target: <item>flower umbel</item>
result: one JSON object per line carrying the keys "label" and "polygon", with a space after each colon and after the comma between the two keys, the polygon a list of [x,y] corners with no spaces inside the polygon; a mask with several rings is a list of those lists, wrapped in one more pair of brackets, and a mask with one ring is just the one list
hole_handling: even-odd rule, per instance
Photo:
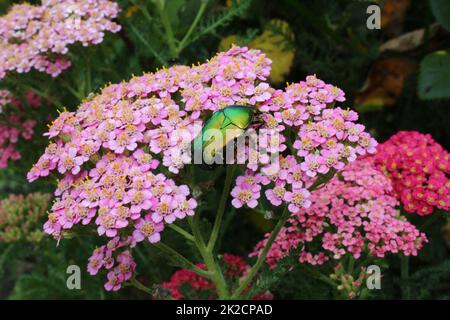
{"label": "flower umbel", "polygon": [[378,151],[375,157],[375,163],[378,168],[383,171],[392,182],[394,189],[400,198],[404,208],[407,212],[414,213],[421,215],[429,215],[436,209],[448,211],[450,207],[450,181],[448,177],[450,173],[450,154],[438,144],[430,135],[421,133],[414,131],[400,131],[378,147]]}
{"label": "flower umbel", "polygon": [[[355,112],[331,107],[335,101],[342,101],[342,92],[313,76],[298,84],[289,85],[285,91],[272,89],[266,81],[270,71],[270,61],[260,51],[234,47],[228,51],[217,55],[204,64],[190,67],[176,66],[106,87],[99,94],[83,102],[76,112],[63,112],[51,125],[46,135],[52,140],[45,152],[27,175],[30,182],[55,172],[60,178],[55,193],[56,197],[44,229],[58,239],[76,225],[95,225],[99,235],[130,248],[142,243],[158,243],[166,226],[193,215],[198,204],[187,185],[181,184],[178,176],[186,175],[185,166],[191,162],[190,154],[186,153],[198,132],[198,125],[212,113],[231,105],[250,105],[260,111],[260,128],[269,137],[263,145],[267,153],[251,152],[246,147],[240,160],[254,158],[258,161],[248,162],[246,174],[236,180],[237,186],[231,191],[233,205],[239,207],[246,205],[253,208],[258,206],[262,186],[266,186],[267,195],[274,204],[285,202],[293,214],[311,205],[308,189],[317,177],[321,177],[354,160],[357,154],[373,153],[376,142],[360,128],[353,130],[357,116]],[[283,134],[289,130],[302,141],[309,139],[308,145],[293,146],[303,155],[290,155],[278,158],[280,152],[287,150],[287,139]],[[117,290],[127,276],[115,271],[108,271],[107,290]],[[92,257],[93,271],[100,265],[110,267],[111,263],[103,264]],[[279,167],[268,161],[271,157],[279,160]]]}
{"label": "flower umbel", "polygon": [[84,46],[98,44],[103,41],[105,31],[116,32],[120,31],[120,26],[111,20],[119,14],[119,7],[117,3],[106,0],[41,0],[42,4],[39,6],[26,3],[13,5],[5,16],[0,17],[0,80],[9,72],[26,73],[33,69],[49,74],[54,77],[58,76],[61,72],[72,64],[68,58],[68,46],[79,42]]}
{"label": "flower umbel", "polygon": [[[426,236],[399,214],[396,208],[398,204],[390,182],[387,178],[374,167],[373,158],[369,157],[354,162],[345,168],[324,187],[312,192],[310,197],[311,205],[309,209],[299,209],[289,220],[276,239],[266,258],[266,262],[274,269],[278,261],[287,256],[292,249],[301,248],[299,262],[315,265],[324,263],[329,260],[338,260],[348,254],[359,260],[364,254],[382,258],[389,253],[401,253],[407,256],[416,254],[427,240]],[[262,240],[256,247],[251,256],[258,255],[266,240]],[[318,242],[320,246],[318,250],[312,250],[313,242]]]}

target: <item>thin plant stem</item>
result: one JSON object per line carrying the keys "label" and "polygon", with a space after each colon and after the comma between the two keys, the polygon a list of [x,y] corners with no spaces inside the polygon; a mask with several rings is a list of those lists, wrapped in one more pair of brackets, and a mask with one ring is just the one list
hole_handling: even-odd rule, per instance
{"label": "thin plant stem", "polygon": [[224,186],[216,215],[215,221],[213,227],[209,241],[206,249],[213,251],[219,233],[223,218],[227,201],[230,191],[236,167],[232,165],[227,167],[226,172],[226,177]]}
{"label": "thin plant stem", "polygon": [[83,101],[84,97],[84,95],[83,97],[84,87],[81,91],[81,86],[78,86],[78,90],[74,89],[67,81],[61,79],[61,84],[76,98],[79,102]]}
{"label": "thin plant stem", "polygon": [[87,82],[86,88],[86,92],[85,96],[88,96],[91,92],[92,94],[92,74],[89,59],[88,57],[85,57],[86,61],[86,84]]}
{"label": "thin plant stem", "polygon": [[188,217],[188,222],[190,226],[196,243],[199,250],[203,248],[204,246],[206,249],[205,241],[204,243],[203,237],[200,231],[198,222],[199,220],[199,214],[197,214],[193,217]]}
{"label": "thin plant stem", "polygon": [[[236,299],[240,298],[245,289],[249,286],[251,282],[256,275],[259,270],[262,266],[269,251],[272,245],[282,228],[290,217],[290,213],[286,204],[283,212],[279,220],[273,230],[271,234],[259,256],[255,264],[251,267],[249,271],[235,292],[231,295],[231,299]],[[331,179],[334,175],[336,171],[330,171],[329,173],[321,177],[317,178],[315,182],[307,189],[310,191],[312,191],[324,184]]]}
{"label": "thin plant stem", "polygon": [[299,267],[304,271],[314,278],[320,281],[329,285],[333,288],[336,286],[332,279],[327,276],[319,271],[315,268],[310,268],[312,267],[305,265],[307,264],[300,264]]}
{"label": "thin plant stem", "polygon": [[162,1],[156,1],[156,7],[160,17],[165,33],[166,37],[165,37],[170,50],[171,58],[176,58],[178,57],[178,53],[177,48],[175,43],[176,39],[175,39],[171,24],[169,19],[164,9]]}
{"label": "thin plant stem", "polygon": [[157,60],[161,65],[166,66],[169,64],[168,61],[161,56],[140,33],[137,29],[133,24],[129,22],[128,24],[133,32],[138,38],[149,50],[152,54]]}
{"label": "thin plant stem", "polygon": [[134,252],[136,252],[139,257],[142,261],[147,261],[147,259],[143,253],[142,253],[141,249],[137,246],[136,246],[133,251]]}
{"label": "thin plant stem", "polygon": [[221,228],[221,233],[220,231],[215,245],[217,248],[221,248],[223,240],[224,240],[224,236],[229,227],[230,224],[236,214],[236,210],[235,209],[231,209],[224,218]]}
{"label": "thin plant stem", "polygon": [[179,253],[175,250],[161,242],[159,242],[154,245],[158,248],[166,253],[174,260],[179,263],[180,266],[190,270],[205,278],[210,279],[211,277],[211,273],[207,271],[203,270],[196,266],[186,258]]}
{"label": "thin plant stem", "polygon": [[188,47],[188,42],[190,37],[197,26],[203,15],[206,9],[208,4],[208,0],[202,0],[198,11],[195,18],[194,19],[188,30],[181,41],[180,42],[177,48],[177,54],[179,54],[187,45]]}
{"label": "thin plant stem", "polygon": [[350,254],[348,257],[348,273],[351,274],[352,274],[354,270],[355,260],[353,256],[353,255]]}
{"label": "thin plant stem", "polygon": [[185,238],[190,241],[195,242],[194,236],[188,232],[186,231],[182,228],[172,223],[173,224],[168,224],[167,226],[184,237]]}
{"label": "thin plant stem", "polygon": [[[155,20],[150,14],[145,5],[141,5],[135,0],[131,0],[132,3],[137,6],[142,13],[144,17],[145,18],[146,18],[149,25],[153,25],[155,24]],[[152,32],[156,31],[156,32],[161,39],[164,35],[156,28],[153,28]]]}
{"label": "thin plant stem", "polygon": [[191,227],[195,240],[196,245],[203,259],[208,271],[211,273],[211,281],[213,282],[217,292],[219,299],[229,299],[229,291],[228,291],[225,279],[219,265],[217,263],[214,258],[213,252],[207,248],[205,244],[198,225],[199,220],[188,216],[188,221]]}
{"label": "thin plant stem", "polygon": [[205,249],[204,254],[204,261],[208,269],[212,274],[211,280],[212,280],[216,288],[218,295],[219,299],[229,299],[230,294],[227,288],[226,282],[220,267],[215,260],[213,255],[211,251]]}
{"label": "thin plant stem", "polygon": [[140,282],[134,277],[132,277],[129,282],[129,285],[134,287],[150,295],[153,295],[153,291],[149,288],[144,285]]}
{"label": "thin plant stem", "polygon": [[400,258],[401,262],[401,266],[402,294],[402,298],[409,301],[410,297],[409,276],[409,260],[410,262],[409,256],[401,256]]}
{"label": "thin plant stem", "polygon": [[282,214],[280,218],[272,232],[256,262],[251,268],[244,279],[236,290],[231,297],[233,299],[238,299],[246,288],[247,288],[263,264],[265,260],[266,256],[274,241],[278,235],[281,229],[284,225],[290,216],[290,212],[288,210],[288,206],[286,205]]}

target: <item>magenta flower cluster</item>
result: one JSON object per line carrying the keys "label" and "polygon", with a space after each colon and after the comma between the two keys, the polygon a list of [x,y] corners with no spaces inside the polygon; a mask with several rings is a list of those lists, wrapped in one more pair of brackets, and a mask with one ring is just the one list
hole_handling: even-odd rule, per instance
{"label": "magenta flower cluster", "polygon": [[[373,158],[368,157],[356,161],[345,168],[324,187],[312,192],[310,199],[312,203],[308,210],[302,209],[290,218],[288,225],[284,227],[276,239],[266,258],[266,262],[273,268],[279,260],[287,256],[292,250],[299,249],[299,263],[322,264],[331,259],[339,259],[348,254],[357,259],[366,254],[382,259],[388,253],[401,253],[407,256],[416,254],[427,240],[426,236],[399,214],[396,208],[399,203],[389,180],[373,166]],[[266,239],[258,243],[251,256],[259,255],[260,251],[266,242],[269,235],[266,235]]]}
{"label": "magenta flower cluster", "polygon": [[378,151],[375,157],[375,164],[381,170],[391,179],[394,189],[401,200],[404,209],[410,213],[416,213],[420,215],[428,215],[432,213],[437,209],[448,211],[450,207],[450,181],[448,177],[450,173],[450,154],[428,134],[423,134],[416,131],[400,131],[378,146]]}
{"label": "magenta flower cluster", "polygon": [[70,61],[67,57],[68,46],[79,42],[84,46],[102,43],[105,31],[116,32],[120,31],[120,26],[111,20],[117,17],[120,10],[117,3],[106,0],[42,0],[42,4],[38,6],[25,3],[13,5],[7,14],[0,18],[0,79],[5,77],[8,72],[26,73],[33,69],[49,74],[55,77],[70,66]]}

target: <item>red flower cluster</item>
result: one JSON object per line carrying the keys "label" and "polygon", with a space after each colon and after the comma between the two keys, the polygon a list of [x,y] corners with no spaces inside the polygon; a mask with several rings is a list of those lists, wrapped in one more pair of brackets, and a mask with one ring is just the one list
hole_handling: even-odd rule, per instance
{"label": "red flower cluster", "polygon": [[450,160],[449,153],[445,150],[428,134],[424,134],[414,131],[400,131],[393,136],[384,143],[379,145],[377,154],[374,156],[375,160],[375,165],[380,169],[392,180],[393,186],[399,197],[406,211],[411,213],[415,212],[420,215],[430,215],[436,208],[449,211],[450,203],[450,182],[448,175],[450,172]]}
{"label": "red flower cluster", "polygon": [[[194,272],[186,269],[180,269],[173,274],[168,282],[164,282],[162,285],[164,288],[169,290],[170,294],[173,299],[181,299],[186,298],[195,299],[199,299],[203,298],[203,294],[207,296],[205,298],[211,299],[214,292],[214,285],[209,281],[202,277],[198,275]],[[201,263],[197,264],[197,266],[205,270],[205,265]],[[189,293],[184,292],[183,288],[184,289],[187,284]],[[187,293],[190,297],[185,297]]]}
{"label": "red flower cluster", "polygon": [[[215,287],[210,281],[198,275],[192,271],[185,269],[180,269],[173,274],[168,282],[164,282],[162,286],[169,290],[170,294],[173,299],[216,299]],[[238,283],[240,278],[246,273],[249,267],[242,257],[230,254],[223,254],[223,272],[227,281],[232,284]],[[251,300],[269,300],[273,298],[270,293],[264,293],[253,296]],[[206,269],[205,265],[202,262],[196,265],[202,269]]]}

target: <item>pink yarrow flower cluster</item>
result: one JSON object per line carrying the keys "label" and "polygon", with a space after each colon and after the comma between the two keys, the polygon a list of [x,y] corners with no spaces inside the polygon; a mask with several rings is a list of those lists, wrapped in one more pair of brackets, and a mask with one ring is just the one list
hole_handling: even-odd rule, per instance
{"label": "pink yarrow flower cluster", "polygon": [[391,179],[394,189],[401,200],[404,208],[407,212],[414,213],[421,215],[429,215],[436,209],[448,211],[450,207],[450,181],[448,177],[450,173],[450,154],[428,134],[423,134],[416,131],[400,131],[383,143],[378,146],[378,151],[375,157],[375,164],[381,170]]}
{"label": "pink yarrow flower cluster", "polygon": [[25,3],[13,5],[5,16],[0,17],[0,79],[5,77],[8,72],[26,73],[33,69],[50,74],[55,77],[70,66],[70,61],[67,57],[68,46],[79,42],[84,46],[102,43],[105,31],[116,32],[120,31],[120,26],[112,21],[118,14],[120,10],[117,3],[106,0],[42,0],[40,6],[33,5]]}
{"label": "pink yarrow flower cluster", "polygon": [[[281,259],[287,256],[294,250],[299,249],[299,262],[315,265],[324,263],[329,260],[337,260],[348,254],[358,259],[367,254],[375,257],[382,258],[388,253],[410,255],[416,255],[427,240],[426,236],[399,214],[396,208],[398,204],[390,182],[386,177],[375,168],[370,157],[353,162],[337,175],[324,187],[312,192],[310,199],[312,203],[309,209],[299,210],[288,222],[277,237],[267,256],[266,261],[273,269]],[[266,242],[269,235],[266,235],[266,239],[258,243],[251,256],[259,255]]]}
{"label": "pink yarrow flower cluster", "polygon": [[123,242],[119,237],[115,237],[108,242],[107,244],[95,249],[92,255],[89,259],[88,268],[88,272],[92,275],[97,274],[101,269],[105,269],[107,272],[107,281],[104,286],[107,291],[117,291],[121,288],[123,283],[131,278],[136,267],[136,264],[131,254],[130,250],[122,250],[119,254],[115,251],[130,245],[131,237]]}
{"label": "pink yarrow flower cluster", "polygon": [[[60,175],[55,201],[44,229],[59,239],[68,230],[77,225],[95,224],[99,235],[109,238],[132,236],[130,247],[142,241],[154,243],[159,241],[165,225],[194,214],[197,204],[187,185],[179,185],[170,177],[177,175],[191,160],[191,154],[184,152],[190,149],[191,143],[202,127],[201,123],[213,113],[229,105],[251,105],[258,109],[264,122],[260,130],[267,130],[268,141],[265,148],[270,151],[265,155],[256,153],[257,162],[248,163],[249,171],[257,181],[251,189],[250,198],[242,197],[232,203],[237,206],[247,204],[254,207],[259,183],[270,180],[274,177],[267,173],[263,178],[255,175],[260,171],[271,169],[267,158],[285,149],[283,134],[278,137],[271,133],[284,130],[280,119],[284,105],[292,105],[294,109],[299,105],[293,97],[290,101],[284,101],[282,92],[275,91],[265,82],[270,72],[270,61],[261,51],[235,47],[217,55],[206,63],[191,67],[176,66],[138,77],[133,77],[130,81],[108,86],[99,94],[83,103],[76,112],[63,112],[52,124],[46,134],[51,141],[44,153],[28,174],[29,181],[48,176],[51,172]],[[370,152],[375,141],[361,132],[352,132],[353,141],[347,141],[348,132],[344,128],[340,138],[317,141],[318,145],[336,142],[334,150],[344,157],[337,160],[352,159],[354,153]],[[291,203],[291,210],[307,205],[309,193],[305,189],[304,181],[298,177],[298,173],[285,171],[286,176],[279,177],[295,186],[283,200]],[[337,109],[345,126],[351,127],[355,116],[354,112]],[[324,110],[316,116],[323,125],[335,115]],[[324,86],[337,99],[342,100],[342,91]],[[306,81],[322,88],[320,81],[313,77]],[[317,103],[315,108],[319,111],[329,106]],[[314,96],[314,103],[322,99],[318,92]],[[248,187],[247,181],[239,185],[243,189]],[[308,177],[307,173],[299,166],[300,173]],[[246,151],[247,159],[256,155]],[[240,193],[233,189],[232,195]],[[306,117],[304,121],[314,121]],[[249,180],[240,178],[239,182]]]}
{"label": "pink yarrow flower cluster", "polygon": [[[270,95],[265,95],[258,107],[264,113],[262,117],[264,123],[261,129],[266,131],[269,137],[260,144],[264,151],[269,150],[269,155],[252,155],[262,160],[259,165],[254,165],[251,161],[244,176],[239,177],[231,194],[233,198],[232,203],[237,209],[245,205],[251,208],[256,207],[262,191],[273,206],[279,206],[286,202],[291,213],[295,213],[304,208],[308,208],[311,203],[308,188],[317,178],[343,169],[345,165],[355,160],[357,156],[375,153],[377,143],[365,130],[363,125],[356,123],[358,116],[356,112],[335,107],[336,103],[345,101],[344,92],[338,88],[325,83],[315,76],[308,76],[305,81],[290,85],[284,90],[269,90]],[[286,157],[279,157],[275,163],[268,160],[272,155],[287,149],[285,135],[294,134],[296,138],[292,145],[291,154]]]}
{"label": "pink yarrow flower cluster", "polygon": [[[12,95],[11,91],[5,90],[0,90],[0,116],[3,120],[0,126],[0,168],[7,168],[9,160],[17,160],[21,158],[21,154],[17,148],[17,144],[20,143],[21,139],[30,141],[34,133],[34,128],[36,124],[36,120],[25,119],[18,113],[19,109],[23,109],[22,103]],[[42,103],[39,97],[33,94],[27,93],[25,96],[29,105],[33,107],[39,106]]]}
{"label": "pink yarrow flower cluster", "polygon": [[108,238],[130,239],[127,246],[132,247],[142,242],[153,243],[159,242],[165,225],[194,214],[197,204],[187,186],[177,184],[170,176],[178,174],[190,160],[182,151],[188,148],[198,131],[196,123],[203,116],[220,109],[229,104],[248,104],[253,95],[245,93],[244,88],[255,88],[269,76],[270,61],[258,51],[235,47],[229,51],[218,55],[205,64],[191,67],[177,66],[139,77],[133,77],[130,81],[112,85],[103,89],[101,93],[83,103],[76,112],[64,111],[50,126],[46,135],[51,141],[44,153],[28,174],[29,182],[53,174],[60,176],[55,194],[56,198],[44,227],[44,231],[60,239],[65,232],[77,226],[94,225],[99,235]]}

